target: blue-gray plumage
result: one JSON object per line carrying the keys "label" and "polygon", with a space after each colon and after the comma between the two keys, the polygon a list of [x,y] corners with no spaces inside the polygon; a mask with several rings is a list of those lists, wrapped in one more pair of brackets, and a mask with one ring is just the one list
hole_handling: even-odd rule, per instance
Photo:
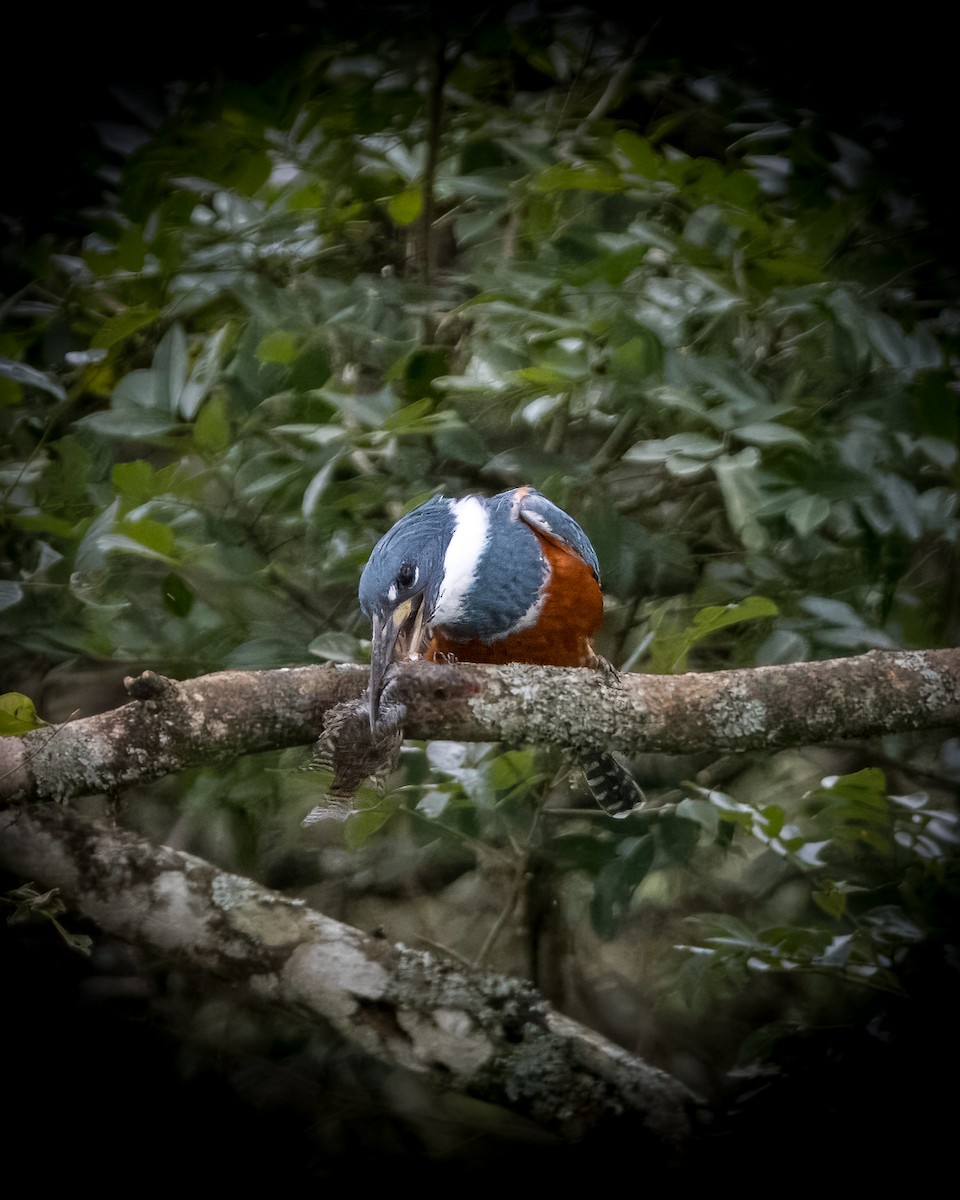
{"label": "blue-gray plumage", "polygon": [[[521,486],[488,498],[472,495],[457,499],[436,496],[400,519],[377,543],[362,573],[359,588],[360,607],[372,622],[371,672],[368,693],[371,730],[375,730],[388,666],[398,657],[421,653],[427,658],[493,663],[519,662],[572,667],[599,665],[591,642],[603,619],[597,555],[580,525],[535,489]],[[608,787],[619,766],[608,755],[598,756]],[[635,796],[637,787],[627,775]]]}
{"label": "blue-gray plumage", "polygon": [[456,500],[438,495],[400,519],[377,543],[362,574],[359,589],[360,608],[369,618],[393,606],[407,593],[422,591],[425,625],[441,624],[455,639],[493,641],[519,630],[549,579],[551,569],[541,547],[545,537],[567,548],[587,566],[599,583],[599,562],[586,534],[574,520],[535,489],[521,487],[488,498],[469,496]]}

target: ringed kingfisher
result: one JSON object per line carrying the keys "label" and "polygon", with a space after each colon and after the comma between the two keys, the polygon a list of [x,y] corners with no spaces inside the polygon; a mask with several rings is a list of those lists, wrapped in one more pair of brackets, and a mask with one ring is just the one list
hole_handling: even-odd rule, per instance
{"label": "ringed kingfisher", "polygon": [[[457,499],[436,496],[401,518],[376,544],[358,584],[361,610],[372,621],[372,649],[368,698],[371,733],[377,731],[387,669],[395,659],[422,652],[426,660],[500,664],[513,662],[566,667],[605,667],[591,643],[602,622],[603,608],[598,557],[580,524],[531,486],[522,486],[489,497],[470,495]],[[644,796],[632,777],[611,754],[597,752],[583,763],[587,781],[595,800],[610,813],[634,807]]]}

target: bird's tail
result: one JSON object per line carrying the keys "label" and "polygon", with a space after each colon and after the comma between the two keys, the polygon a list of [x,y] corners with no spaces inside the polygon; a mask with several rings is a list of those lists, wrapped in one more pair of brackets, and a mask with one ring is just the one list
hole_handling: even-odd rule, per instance
{"label": "bird's tail", "polygon": [[610,753],[599,752],[584,759],[583,768],[589,790],[599,807],[612,815],[630,810],[646,801],[644,793],[626,767]]}

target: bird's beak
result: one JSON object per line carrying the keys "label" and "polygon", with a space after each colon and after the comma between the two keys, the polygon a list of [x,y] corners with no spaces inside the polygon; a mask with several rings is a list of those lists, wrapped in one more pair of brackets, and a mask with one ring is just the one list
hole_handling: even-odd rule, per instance
{"label": "bird's beak", "polygon": [[367,696],[369,703],[370,726],[372,734],[376,732],[380,704],[388,668],[395,659],[416,652],[419,648],[423,624],[423,595],[415,595],[404,600],[394,608],[373,615],[370,675]]}

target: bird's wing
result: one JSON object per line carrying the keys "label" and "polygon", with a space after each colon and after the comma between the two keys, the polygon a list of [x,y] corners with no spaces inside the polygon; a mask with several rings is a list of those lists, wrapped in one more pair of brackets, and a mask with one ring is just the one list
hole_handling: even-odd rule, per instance
{"label": "bird's wing", "polygon": [[599,564],[596,553],[586,534],[576,521],[534,488],[519,488],[514,494],[514,513],[538,535],[574,554],[589,567],[598,580],[600,576]]}

